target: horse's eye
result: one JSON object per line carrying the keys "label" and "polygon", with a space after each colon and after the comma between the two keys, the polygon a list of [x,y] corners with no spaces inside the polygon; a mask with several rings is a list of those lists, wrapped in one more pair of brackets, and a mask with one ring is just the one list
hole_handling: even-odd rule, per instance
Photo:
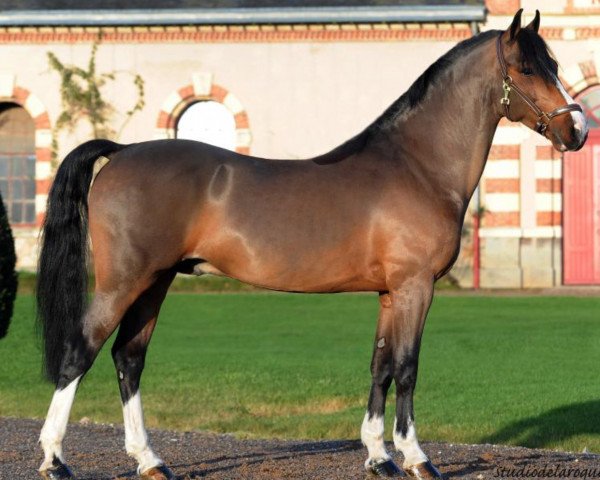
{"label": "horse's eye", "polygon": [[532,76],[534,73],[532,69],[526,67],[521,71],[522,75],[527,76]]}

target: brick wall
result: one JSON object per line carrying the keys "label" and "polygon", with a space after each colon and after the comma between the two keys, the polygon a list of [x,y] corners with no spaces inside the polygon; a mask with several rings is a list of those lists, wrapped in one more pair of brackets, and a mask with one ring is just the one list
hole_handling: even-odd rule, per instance
{"label": "brick wall", "polygon": [[521,6],[520,0],[486,0],[485,4],[490,14],[497,15],[514,15]]}

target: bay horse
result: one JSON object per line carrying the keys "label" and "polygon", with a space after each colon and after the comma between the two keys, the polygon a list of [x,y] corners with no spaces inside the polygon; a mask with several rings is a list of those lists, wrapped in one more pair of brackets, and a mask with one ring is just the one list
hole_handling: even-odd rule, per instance
{"label": "bay horse", "polygon": [[[379,293],[380,308],[371,364],[372,384],[360,436],[369,453],[364,467],[369,473],[385,477],[443,478],[419,446],[412,407],[421,338],[435,282],[448,271],[457,257],[466,208],[481,176],[496,128],[503,115],[544,135],[560,151],[581,149],[587,135],[587,123],[580,107],[567,95],[557,76],[557,64],[539,33],[539,11],[529,25],[521,27],[521,9],[506,31],[488,31],[460,43],[429,67],[397,101],[360,134],[328,153],[308,160],[289,161],[254,158],[194,141],[166,140],[121,145],[105,140],[92,140],[71,151],[59,168],[49,196],[40,261],[37,300],[44,342],[46,376],[57,386],[39,439],[45,456],[39,471],[45,479],[74,478],[63,457],[62,444],[76,388],[110,334],[120,327],[112,350],[123,405],[126,452],[135,459],[142,479],[163,480],[175,477],[150,446],[144,426],[139,386],[146,351],[167,289],[177,273],[222,275],[273,290],[293,292],[338,292],[371,291]],[[396,414],[392,440],[404,457],[403,471],[393,461],[384,444],[385,398],[392,381],[396,383]],[[88,229],[93,251],[96,284],[94,299],[86,307],[86,260]]]}

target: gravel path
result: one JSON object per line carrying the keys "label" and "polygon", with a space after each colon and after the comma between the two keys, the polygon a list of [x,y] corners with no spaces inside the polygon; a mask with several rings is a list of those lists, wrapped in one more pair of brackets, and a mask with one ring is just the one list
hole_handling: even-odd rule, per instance
{"label": "gravel path", "polygon": [[[365,478],[363,467],[365,452],[359,441],[306,441],[238,440],[231,436],[206,433],[154,430],[149,433],[154,447],[177,475],[179,479],[262,480],[348,480]],[[487,445],[458,445],[424,442],[424,450],[447,477],[454,479],[528,478],[600,478],[600,455],[578,454]],[[123,430],[121,426],[71,424],[63,447],[70,465],[80,480],[126,479],[136,478],[134,462],[123,453]],[[24,419],[0,418],[0,480],[38,479],[36,470],[41,460],[41,452],[36,443],[42,421]],[[559,472],[549,471],[558,468]]]}

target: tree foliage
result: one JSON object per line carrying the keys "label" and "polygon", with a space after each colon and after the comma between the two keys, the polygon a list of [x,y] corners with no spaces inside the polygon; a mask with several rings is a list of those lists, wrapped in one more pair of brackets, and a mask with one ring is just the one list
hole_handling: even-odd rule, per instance
{"label": "tree foliage", "polygon": [[[93,138],[105,138],[117,140],[125,126],[134,114],[142,110],[145,104],[144,79],[138,74],[133,74],[129,72],[117,72],[101,73],[97,72],[96,59],[99,43],[95,42],[92,47],[90,56],[86,69],[73,65],[67,65],[60,61],[56,55],[51,52],[47,53],[50,68],[59,74],[61,79],[60,89],[62,110],[54,126],[53,145],[53,156],[56,160],[58,149],[57,134],[63,130],[73,131],[80,122],[87,122],[91,127]],[[115,108],[102,96],[102,87],[110,81],[114,81],[118,74],[125,74],[132,75],[137,97],[132,108],[125,112],[123,121],[118,129],[113,128],[113,120],[115,116]]]}

